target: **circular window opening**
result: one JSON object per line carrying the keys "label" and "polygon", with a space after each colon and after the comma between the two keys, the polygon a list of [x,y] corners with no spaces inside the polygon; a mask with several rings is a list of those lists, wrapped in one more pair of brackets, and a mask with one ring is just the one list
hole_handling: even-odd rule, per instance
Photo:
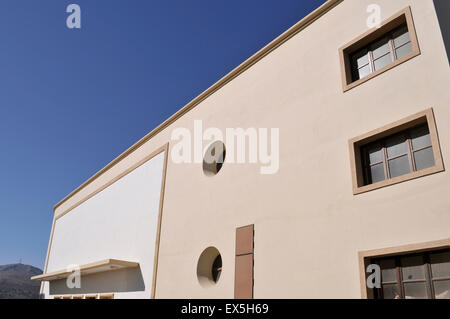
{"label": "circular window opening", "polygon": [[202,253],[199,258],[197,269],[197,275],[199,282],[201,286],[206,287],[211,286],[217,283],[220,277],[222,270],[222,259],[220,254],[218,250],[214,247],[207,247]]}
{"label": "circular window opening", "polygon": [[211,176],[215,175],[219,172],[222,167],[225,160],[226,152],[225,146],[223,142],[219,141],[215,141],[208,147],[205,153],[203,160],[203,171],[206,176]]}

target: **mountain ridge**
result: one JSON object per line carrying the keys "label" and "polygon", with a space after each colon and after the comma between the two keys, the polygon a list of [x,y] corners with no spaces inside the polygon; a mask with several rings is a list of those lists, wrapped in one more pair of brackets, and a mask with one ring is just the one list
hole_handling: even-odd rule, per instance
{"label": "mountain ridge", "polygon": [[36,275],[42,274],[42,270],[34,266],[18,263],[20,264],[12,264],[0,265],[0,299],[39,299],[40,281],[33,281],[29,278]]}

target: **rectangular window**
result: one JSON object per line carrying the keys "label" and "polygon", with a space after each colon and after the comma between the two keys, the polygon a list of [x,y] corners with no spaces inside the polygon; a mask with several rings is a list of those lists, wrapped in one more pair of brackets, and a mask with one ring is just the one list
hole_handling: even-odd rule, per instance
{"label": "rectangular window", "polygon": [[352,77],[352,81],[360,80],[373,73],[384,68],[393,62],[411,53],[413,49],[406,22],[398,28],[386,34],[381,38],[352,54],[350,58],[351,62]]}
{"label": "rectangular window", "polygon": [[381,287],[374,289],[373,297],[376,299],[450,299],[450,249],[441,250],[410,254],[371,259],[370,263],[380,266],[381,272]]}
{"label": "rectangular window", "polygon": [[401,120],[355,138],[349,141],[351,166],[353,186],[353,193],[357,194],[423,176],[443,171],[443,163],[432,109],[428,109]]}
{"label": "rectangular window", "polygon": [[364,164],[364,181],[366,185],[393,178],[434,166],[435,163],[429,129],[427,123],[404,131],[397,134],[371,143],[362,147],[362,161]]}
{"label": "rectangular window", "polygon": [[343,84],[343,90],[346,91],[420,54],[418,43],[415,31],[410,8],[408,7],[382,23],[379,28],[372,29],[339,49],[341,61]]}

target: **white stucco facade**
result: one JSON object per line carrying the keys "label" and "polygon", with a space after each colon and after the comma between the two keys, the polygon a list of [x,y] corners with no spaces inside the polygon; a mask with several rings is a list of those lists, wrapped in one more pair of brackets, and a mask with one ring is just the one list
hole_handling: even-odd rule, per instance
{"label": "white stucco facade", "polygon": [[[49,283],[45,282],[45,295],[95,293],[101,292],[110,293],[115,293],[115,298],[149,298],[151,293],[157,226],[164,158],[164,153],[160,153],[116,182],[81,204],[55,223],[53,239],[51,247],[47,272],[58,271],[74,264],[82,265],[110,258],[129,261],[139,262],[140,268],[130,270],[119,270],[103,274],[86,276],[81,278],[81,289],[68,290],[64,280]],[[94,283],[95,290],[90,289]],[[111,281],[116,282],[111,286]]]}

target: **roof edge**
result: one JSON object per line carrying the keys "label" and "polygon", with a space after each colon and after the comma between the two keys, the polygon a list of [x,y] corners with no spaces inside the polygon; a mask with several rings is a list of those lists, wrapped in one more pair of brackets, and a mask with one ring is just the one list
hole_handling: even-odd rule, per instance
{"label": "roof edge", "polygon": [[73,191],[52,207],[54,212],[60,206],[117,163],[144,144],[154,136],[163,130],[215,92],[239,75],[272,51],[281,45],[297,33],[304,29],[315,20],[319,18],[338,4],[345,0],[328,0],[294,25],[235,68],[175,113],[154,129],[122,153]]}

